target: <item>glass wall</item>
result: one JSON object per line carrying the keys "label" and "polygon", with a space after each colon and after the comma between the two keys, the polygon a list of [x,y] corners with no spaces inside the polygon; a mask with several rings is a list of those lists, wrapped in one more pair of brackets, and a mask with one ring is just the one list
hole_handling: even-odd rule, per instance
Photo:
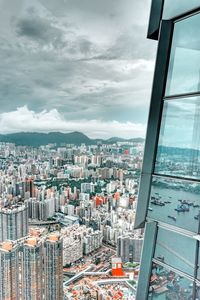
{"label": "glass wall", "polygon": [[[185,230],[195,233],[200,233],[200,13],[198,13],[178,21],[174,23],[174,27],[165,92],[156,157],[150,193],[147,218],[159,222],[159,226],[155,248],[154,259],[158,264],[153,263],[149,297],[153,299],[192,299],[192,288],[190,293],[191,284],[182,277],[181,278],[173,272],[167,270],[171,268],[184,273],[186,277],[191,275],[191,278],[200,280],[200,250],[197,267],[196,257],[197,246],[200,242],[183,234]],[[175,287],[168,278],[174,277],[173,281],[180,287],[182,281],[183,285],[181,290],[185,289],[188,294],[186,295],[179,293],[180,289]],[[175,232],[166,229],[160,228],[160,223],[169,228],[174,228]],[[182,1],[182,8],[193,3],[192,1],[188,2]],[[165,11],[167,6],[172,1],[165,1]],[[171,9],[174,10],[173,3]]]}
{"label": "glass wall", "polygon": [[[146,226],[145,245],[151,240],[153,245],[150,244],[151,250],[146,245],[143,250],[142,263],[143,277],[145,272],[152,268],[149,284],[149,291],[144,290],[145,298],[148,293],[148,299],[163,300],[200,300],[200,290],[198,282],[200,282],[200,154],[200,12],[188,16],[172,22],[164,22],[160,34],[168,33],[173,23],[172,42],[170,37],[166,45],[161,36],[160,41],[157,61],[160,63],[162,55],[166,49],[171,46],[167,73],[166,84],[162,87],[164,96],[158,105],[162,105],[161,123],[159,118],[155,121],[152,109],[156,106],[154,96],[160,83],[158,79],[153,86],[152,107],[150,111],[150,128],[148,138],[155,137],[152,132],[154,127],[152,125],[160,122],[157,148],[155,154],[154,168],[152,173],[145,172],[145,168],[151,171],[147,163],[148,149],[145,149],[146,163],[141,179],[143,188],[147,182],[146,194],[141,191],[141,200],[148,201]],[[200,1],[172,0],[165,0],[164,15],[171,13],[175,14],[176,9],[178,14],[194,7],[193,5],[200,5]],[[144,285],[140,276],[138,285],[143,291]],[[158,68],[155,78],[159,77],[160,68]],[[149,179],[152,175],[151,185],[149,190]],[[165,70],[163,70],[161,76],[165,77]],[[147,147],[152,150],[147,142]],[[149,197],[146,197],[147,192]]]}
{"label": "glass wall", "polygon": [[165,95],[168,96],[180,94],[194,93],[195,92],[200,91],[200,68],[199,64],[200,60],[200,36],[199,32],[200,14],[197,14],[192,17],[188,18],[175,23],[174,30],[171,52],[167,82]]}

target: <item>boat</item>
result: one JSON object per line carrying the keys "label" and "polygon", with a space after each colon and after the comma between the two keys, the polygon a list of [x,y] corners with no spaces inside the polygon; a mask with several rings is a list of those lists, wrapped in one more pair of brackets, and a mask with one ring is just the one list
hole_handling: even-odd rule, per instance
{"label": "boat", "polygon": [[200,214],[196,215],[194,217],[195,220],[200,220]]}
{"label": "boat", "polygon": [[170,201],[164,201],[165,204],[169,204],[173,202]]}
{"label": "boat", "polygon": [[190,206],[193,206],[195,204],[193,202],[189,202],[189,200],[186,204]]}
{"label": "boat", "polygon": [[196,204],[193,203],[193,207],[195,208],[199,208],[200,206],[200,205]]}
{"label": "boat", "polygon": [[190,201],[184,200],[177,200],[181,202],[181,204],[185,204],[189,206],[192,206],[194,203]]}
{"label": "boat", "polygon": [[168,218],[173,219],[171,220],[176,221],[176,217],[168,215]]}
{"label": "boat", "polygon": [[178,205],[176,209],[175,207],[175,211],[180,212],[188,212],[190,210],[188,205],[184,204],[180,204],[182,205]]}
{"label": "boat", "polygon": [[156,199],[152,201],[151,200],[151,204],[153,204],[159,206],[165,206],[165,203],[157,199]]}
{"label": "boat", "polygon": [[153,211],[153,208],[149,207],[148,208],[149,211]]}

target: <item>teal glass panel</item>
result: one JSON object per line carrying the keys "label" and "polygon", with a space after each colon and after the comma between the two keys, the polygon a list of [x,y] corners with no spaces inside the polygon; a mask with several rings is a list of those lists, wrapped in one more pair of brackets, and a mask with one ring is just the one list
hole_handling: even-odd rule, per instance
{"label": "teal glass panel", "polygon": [[163,15],[163,19],[170,19],[176,16],[184,13],[194,9],[200,6],[199,0],[175,0],[177,1],[171,0],[165,0],[164,3]]}
{"label": "teal glass panel", "polygon": [[165,100],[162,118],[159,138],[155,168],[155,173],[160,174],[189,178],[200,179],[200,107],[200,97],[191,97],[187,98],[174,100]]}
{"label": "teal glass panel", "polygon": [[156,263],[153,263],[152,268],[152,272],[150,280],[148,300],[190,300],[194,299],[193,296],[193,282],[186,278],[176,273],[171,270],[160,265]]}
{"label": "teal glass panel", "polygon": [[200,300],[200,282],[197,282],[196,287],[196,295],[195,300]]}
{"label": "teal glass panel", "polygon": [[179,179],[161,177],[153,176],[149,204],[147,216],[152,219],[184,229],[198,234],[199,225],[200,207],[200,183],[183,180],[177,180]]}
{"label": "teal glass panel", "polygon": [[[200,244],[199,246],[199,250],[198,263],[197,274],[197,278],[200,282]],[[200,283],[199,281],[199,287],[198,289],[199,293],[199,297],[200,295]],[[200,300],[200,297],[199,298]]]}
{"label": "teal glass panel", "polygon": [[175,23],[174,27],[174,31],[171,52],[169,66],[166,88],[165,95],[168,96],[172,95],[192,93],[200,91],[200,67],[199,69],[200,61],[200,13],[193,16],[180,21]]}
{"label": "teal glass panel", "polygon": [[164,263],[185,273],[191,276],[194,276],[195,257],[196,249],[196,245],[197,241],[194,239],[184,235],[179,234],[175,232],[161,228],[159,228],[157,238],[155,252],[154,257]]}

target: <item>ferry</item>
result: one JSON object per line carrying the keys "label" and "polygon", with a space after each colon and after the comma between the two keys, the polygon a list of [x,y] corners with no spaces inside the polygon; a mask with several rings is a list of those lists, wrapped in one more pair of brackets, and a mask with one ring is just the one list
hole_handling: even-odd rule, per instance
{"label": "ferry", "polygon": [[157,199],[156,199],[152,201],[151,200],[151,204],[152,204],[160,206],[165,206],[165,203]]}

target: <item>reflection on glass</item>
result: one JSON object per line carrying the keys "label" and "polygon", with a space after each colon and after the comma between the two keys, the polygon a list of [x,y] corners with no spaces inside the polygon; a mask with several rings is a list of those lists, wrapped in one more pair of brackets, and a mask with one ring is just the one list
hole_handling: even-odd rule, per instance
{"label": "reflection on glass", "polygon": [[166,96],[180,94],[196,92],[200,90],[200,31],[200,13],[193,16],[175,23],[170,59],[168,74],[166,89]]}
{"label": "reflection on glass", "polygon": [[196,240],[176,233],[172,231],[166,230],[162,228],[159,228],[157,238],[155,252],[154,257],[162,262],[190,275],[190,276],[194,276],[195,255],[196,247]]}
{"label": "reflection on glass", "polygon": [[165,0],[164,2],[163,19],[170,19],[175,16],[179,15],[183,13],[193,9],[197,7],[199,7],[199,0],[175,0],[177,1],[171,0]]}
{"label": "reflection on glass", "polygon": [[[200,248],[199,246],[199,251],[198,262],[198,266],[197,275],[197,279],[200,281]],[[199,292],[199,297],[200,295],[200,283],[199,284],[199,290],[198,288]],[[199,298],[200,300],[200,297]]]}
{"label": "reflection on glass", "polygon": [[176,226],[193,232],[198,233],[199,223],[200,217],[200,183],[182,180],[166,178],[154,176],[152,182],[149,204],[147,216],[152,219],[158,220],[158,221]]}
{"label": "reflection on glass", "polygon": [[196,287],[196,291],[195,300],[200,300],[200,282],[197,282]]}
{"label": "reflection on glass", "polygon": [[160,264],[153,263],[152,268],[152,274],[150,279],[149,294],[148,299],[154,300],[192,300],[193,295],[193,283],[189,280],[181,276],[174,272],[167,269],[162,266],[158,265]]}
{"label": "reflection on glass", "polygon": [[200,97],[193,97],[177,100],[171,100],[165,101],[164,106],[159,139],[157,153],[155,169],[155,173],[162,174],[200,179],[200,103]]}

